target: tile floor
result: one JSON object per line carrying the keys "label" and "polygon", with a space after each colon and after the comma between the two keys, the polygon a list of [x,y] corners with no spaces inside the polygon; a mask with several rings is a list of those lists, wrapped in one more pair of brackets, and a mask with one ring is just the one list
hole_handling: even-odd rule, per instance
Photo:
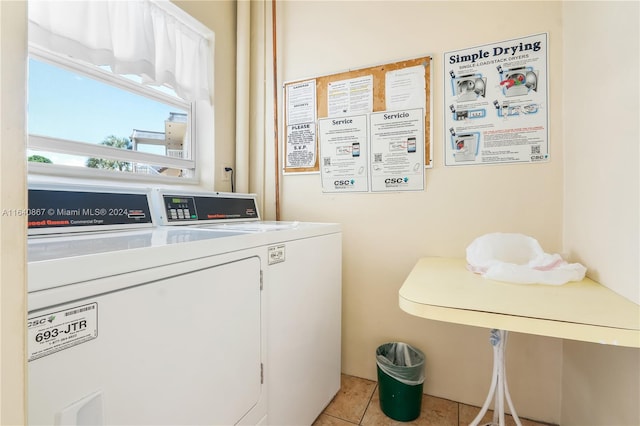
{"label": "tile floor", "polygon": [[[410,422],[399,422],[385,416],[380,408],[377,382],[369,380],[346,375],[341,376],[341,388],[338,393],[312,426],[351,426],[355,425],[370,426],[389,426],[404,425],[427,426],[458,426],[469,425],[479,411],[479,407],[475,407],[452,401],[427,395],[423,395],[421,415],[415,420]],[[528,420],[520,418],[523,426],[548,426],[548,424]],[[491,423],[492,419],[492,412],[488,412],[481,424]],[[506,424],[510,426],[516,425],[512,418],[508,416]]]}

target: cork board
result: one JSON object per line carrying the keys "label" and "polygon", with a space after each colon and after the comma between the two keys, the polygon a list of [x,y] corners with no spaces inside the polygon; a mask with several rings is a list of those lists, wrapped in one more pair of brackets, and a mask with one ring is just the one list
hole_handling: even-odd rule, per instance
{"label": "cork board", "polygon": [[425,166],[432,166],[431,117],[431,56],[422,57],[337,73],[329,75],[286,82],[283,87],[284,91],[284,135],[284,164],[283,169],[285,173],[319,172],[319,150],[317,134],[317,130],[315,143],[316,155],[314,167],[287,167],[286,162],[288,146],[286,132],[288,124],[287,109],[288,102],[287,95],[289,86],[312,80],[316,82],[316,127],[318,119],[328,117],[328,88],[330,83],[367,76],[373,76],[373,112],[385,111],[387,102],[385,88],[387,72],[422,65],[425,69],[425,93],[424,118]]}

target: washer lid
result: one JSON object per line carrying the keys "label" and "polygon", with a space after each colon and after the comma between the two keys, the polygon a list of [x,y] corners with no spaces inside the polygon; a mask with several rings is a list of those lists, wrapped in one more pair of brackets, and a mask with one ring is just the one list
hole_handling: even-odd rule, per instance
{"label": "washer lid", "polygon": [[[210,265],[218,255],[227,254],[266,244],[267,240],[263,234],[251,234],[243,232],[218,232],[187,227],[166,227],[131,231],[95,232],[30,237],[28,241],[28,289],[29,293],[80,283],[86,283],[97,280],[106,283],[107,287],[120,286],[129,280],[125,275],[138,273],[146,274],[157,268],[174,267],[182,271],[184,262],[207,258]],[[116,276],[120,278],[106,281],[102,279]]]}

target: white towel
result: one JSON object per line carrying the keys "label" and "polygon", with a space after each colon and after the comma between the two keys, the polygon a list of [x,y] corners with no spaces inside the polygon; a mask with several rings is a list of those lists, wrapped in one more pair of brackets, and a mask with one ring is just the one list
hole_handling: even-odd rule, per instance
{"label": "white towel", "polygon": [[586,273],[586,268],[578,263],[566,263],[559,254],[546,254],[536,239],[522,234],[512,233],[490,233],[477,238],[467,247],[466,251],[469,270],[490,279],[521,284],[540,284],[561,285],[571,281],[579,281],[583,279]]}

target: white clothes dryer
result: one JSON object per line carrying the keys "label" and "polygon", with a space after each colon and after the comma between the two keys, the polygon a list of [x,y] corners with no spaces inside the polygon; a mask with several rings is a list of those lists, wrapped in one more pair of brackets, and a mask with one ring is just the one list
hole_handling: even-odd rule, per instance
{"label": "white clothes dryer", "polygon": [[262,251],[242,233],[205,231],[189,228],[155,227],[152,220],[146,191],[139,192],[90,188],[57,189],[29,188],[30,232],[28,248],[28,420],[30,425],[115,425],[266,424],[267,401],[263,370],[266,341],[265,297],[262,288],[262,266],[267,260]]}
{"label": "white clothes dryer", "polygon": [[262,221],[254,194],[155,191],[154,195],[158,225],[176,228],[185,227],[217,233],[224,232],[239,232],[251,237],[251,243],[261,254],[267,314],[267,354],[265,366],[268,400],[267,423],[275,426],[294,425],[311,425],[340,389],[341,353],[342,234],[340,224],[298,222]]}

